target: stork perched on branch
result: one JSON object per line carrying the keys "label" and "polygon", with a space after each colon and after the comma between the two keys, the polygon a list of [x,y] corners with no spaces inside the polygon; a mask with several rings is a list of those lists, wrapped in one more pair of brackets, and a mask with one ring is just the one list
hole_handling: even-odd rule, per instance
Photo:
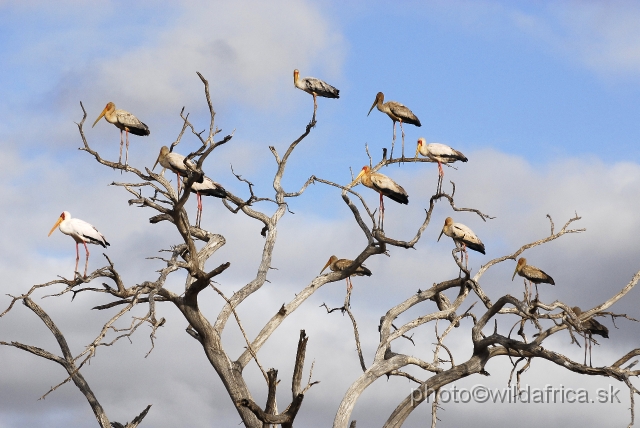
{"label": "stork perched on branch", "polygon": [[485,249],[484,245],[481,241],[471,229],[465,225],[460,223],[455,223],[451,217],[447,217],[442,230],[438,238],[438,242],[443,234],[453,239],[457,247],[461,246],[463,252],[466,257],[466,261],[468,264],[468,253],[466,249],[467,247],[475,251],[485,254]]}
{"label": "stork perched on branch", "polygon": [[355,184],[359,181],[365,186],[374,190],[379,193],[380,197],[379,216],[379,221],[380,229],[383,230],[384,216],[384,206],[383,195],[401,204],[408,204],[408,194],[402,187],[390,178],[383,174],[371,171],[370,167],[364,166],[361,171],[351,185]]}
{"label": "stork perched on branch", "polygon": [[[332,255],[321,271],[320,274],[325,271],[328,266],[332,272],[341,272],[346,270],[353,264],[353,260],[345,259],[338,259],[336,255]],[[363,265],[359,265],[356,269],[351,275],[346,278],[347,286],[347,292],[353,288],[350,277],[353,276],[371,276],[372,272],[367,268]]]}
{"label": "stork perched on branch", "polygon": [[317,96],[329,98],[339,98],[339,90],[325,82],[319,79],[312,77],[299,78],[299,70],[295,69],[293,73],[294,79],[294,86],[312,95],[313,96],[314,104],[313,120],[315,120],[317,107]]}
{"label": "stork perched on branch", "polygon": [[87,242],[91,244],[101,245],[105,248],[110,245],[102,234],[92,225],[80,219],[75,218],[71,218],[69,211],[64,211],[60,216],[48,234],[49,237],[58,226],[62,233],[72,237],[76,243],[76,262],[74,272],[74,277],[78,271],[79,255],[79,251],[78,247],[79,243],[83,243],[86,253],[86,257],[84,275],[86,278],[89,255],[90,254],[87,246]]}
{"label": "stork perched on branch", "polygon": [[368,116],[375,106],[380,111],[388,115],[393,122],[393,136],[390,160],[393,156],[393,149],[396,137],[395,124],[399,121],[402,135],[402,159],[404,159],[404,138],[405,136],[402,124],[407,123],[420,127],[421,125],[420,121],[416,115],[408,108],[402,104],[394,101],[388,101],[387,103],[383,103],[384,99],[384,95],[382,92],[378,92],[374,101],[367,115]]}
{"label": "stork perched on branch", "polygon": [[122,132],[125,131],[126,135],[126,150],[125,165],[128,165],[128,153],[129,141],[128,137],[129,133],[140,136],[148,136],[150,131],[146,124],[145,124],[132,114],[124,110],[116,109],[114,102],[109,102],[95,121],[92,127],[94,127],[101,118],[104,117],[106,121],[116,126],[120,131],[121,142],[120,147],[120,151],[119,164],[121,164],[122,151],[123,145]]}

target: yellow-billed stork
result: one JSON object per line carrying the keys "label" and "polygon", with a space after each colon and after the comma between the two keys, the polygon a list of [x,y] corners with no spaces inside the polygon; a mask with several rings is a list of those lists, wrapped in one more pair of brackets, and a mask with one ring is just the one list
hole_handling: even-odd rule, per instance
{"label": "yellow-billed stork", "polygon": [[48,234],[49,237],[58,226],[61,232],[72,237],[76,243],[76,262],[74,274],[78,271],[79,255],[79,251],[78,247],[79,243],[83,243],[86,253],[84,277],[86,278],[88,261],[90,253],[86,244],[89,243],[103,246],[105,248],[110,245],[102,234],[92,225],[82,220],[75,218],[71,218],[69,211],[64,211],[59,217],[55,224]]}
{"label": "yellow-billed stork", "polygon": [[[604,338],[609,338],[609,333],[608,328],[592,318],[584,320],[580,320],[584,331],[585,343],[585,354],[584,363],[586,366],[587,348],[589,349],[589,358],[590,366],[592,365],[591,358],[591,345],[592,337],[594,334],[602,336]],[[582,311],[578,306],[572,307],[572,309],[576,316],[580,318]]]}
{"label": "yellow-billed stork", "polygon": [[427,144],[426,139],[422,137],[417,140],[417,145],[415,157],[417,158],[419,154],[432,160],[438,163],[439,176],[438,183],[438,189],[440,189],[444,173],[442,167],[443,162],[447,164],[457,161],[467,162],[468,160],[464,154],[444,144],[438,143],[431,143]]}
{"label": "yellow-billed stork", "polygon": [[[528,265],[526,258],[522,257],[518,259],[517,264],[512,277],[512,282],[516,274],[526,279],[531,283],[535,284],[536,290],[537,295],[538,293],[537,284],[542,283],[547,283],[553,285],[555,285],[553,278],[540,269],[534,266]],[[528,292],[531,293],[531,290]]]}
{"label": "yellow-billed stork", "polygon": [[140,136],[146,136],[150,134],[150,131],[147,125],[142,122],[132,114],[124,110],[116,109],[114,102],[109,102],[95,121],[92,127],[94,127],[101,118],[105,116],[105,120],[120,129],[121,141],[119,163],[121,162],[123,142],[122,135],[122,131],[125,131],[126,135],[126,152],[125,165],[128,165],[128,153],[129,141],[128,137],[129,133]]}
{"label": "yellow-billed stork", "polygon": [[367,115],[368,116],[375,106],[380,111],[388,115],[393,122],[393,136],[391,153],[390,158],[393,156],[393,149],[396,137],[395,128],[396,121],[400,123],[402,135],[402,157],[404,160],[404,136],[405,136],[402,124],[407,123],[420,127],[421,125],[420,121],[416,115],[408,108],[402,104],[394,101],[389,101],[384,104],[384,95],[382,92],[378,92],[374,101]]}
{"label": "yellow-billed stork", "polygon": [[359,181],[365,186],[374,190],[379,193],[380,197],[379,220],[380,228],[383,229],[384,215],[384,208],[383,195],[401,204],[408,204],[408,194],[402,187],[390,178],[380,173],[371,171],[370,167],[364,166],[359,174],[351,184],[352,185],[356,184]]}
{"label": "yellow-billed stork", "polygon": [[[200,228],[200,224],[202,213],[202,195],[215,197],[224,199],[227,195],[226,190],[220,184],[215,182],[208,177],[204,176],[202,183],[194,182],[191,187],[191,192],[196,194],[197,200],[197,209],[196,226]],[[186,177],[182,179],[186,182],[187,178]]]}
{"label": "yellow-billed stork", "polygon": [[180,176],[184,177],[188,177],[191,172],[196,171],[196,163],[182,155],[171,151],[167,146],[162,146],[158,157],[152,169],[153,171],[158,163],[163,167],[161,174],[163,174],[165,169],[169,169],[177,175],[177,184],[178,194],[180,193],[181,183]]}
{"label": "yellow-billed stork", "polygon": [[299,78],[299,70],[295,69],[293,73],[294,79],[294,86],[312,95],[314,102],[314,109],[313,118],[315,119],[317,107],[317,96],[329,98],[339,98],[339,90],[325,82],[319,79],[312,77]]}
{"label": "yellow-billed stork", "polygon": [[[344,271],[353,264],[353,260],[345,259],[339,259],[334,255],[332,255],[321,271],[320,274],[325,271],[328,266],[332,272],[340,272]],[[347,291],[352,290],[352,284],[350,278],[350,276],[371,276],[372,272],[367,268],[363,265],[359,265],[356,269],[349,277],[346,278],[347,286]]]}
{"label": "yellow-billed stork", "polygon": [[438,238],[438,242],[443,234],[453,239],[457,247],[462,246],[463,251],[468,263],[468,254],[466,250],[467,247],[475,251],[485,254],[485,248],[483,243],[469,227],[460,223],[455,223],[451,217],[447,217],[442,230]]}

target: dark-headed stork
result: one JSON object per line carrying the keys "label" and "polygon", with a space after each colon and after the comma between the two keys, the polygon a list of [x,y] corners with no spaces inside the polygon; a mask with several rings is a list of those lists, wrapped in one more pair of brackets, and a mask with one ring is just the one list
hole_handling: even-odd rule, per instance
{"label": "dark-headed stork", "polygon": [[84,275],[86,278],[89,255],[90,254],[87,246],[87,242],[91,244],[101,245],[105,248],[110,245],[101,233],[92,225],[82,220],[75,218],[71,218],[70,214],[67,210],[61,214],[53,227],[48,234],[49,237],[58,226],[61,232],[72,237],[76,243],[76,263],[73,278],[78,271],[79,255],[79,251],[78,247],[79,243],[83,243],[86,253],[86,257]]}
{"label": "dark-headed stork", "polygon": [[[197,198],[197,209],[196,226],[200,228],[200,224],[202,213],[202,196],[210,196],[224,199],[227,195],[226,190],[219,184],[204,175],[202,183],[194,182],[191,187],[191,192],[195,193]],[[184,177],[183,180],[186,182],[188,178]]]}
{"label": "dark-headed stork", "polygon": [[374,190],[379,193],[380,197],[379,218],[380,229],[383,230],[384,214],[384,208],[383,195],[401,204],[408,204],[408,194],[401,186],[385,175],[371,171],[370,167],[364,166],[361,171],[351,185],[355,184],[359,181],[365,186]]}
{"label": "dark-headed stork", "polygon": [[391,153],[390,158],[393,156],[393,149],[396,137],[395,128],[396,121],[400,123],[402,135],[402,157],[404,160],[404,136],[405,136],[402,124],[407,123],[420,127],[421,125],[420,121],[414,113],[408,108],[402,104],[394,101],[390,101],[383,103],[384,99],[384,95],[382,92],[378,92],[374,101],[374,102],[369,111],[368,116],[375,106],[380,111],[388,115],[393,122],[393,136]]}
{"label": "dark-headed stork", "polygon": [[150,134],[149,128],[132,114],[124,110],[116,109],[114,102],[109,102],[95,121],[92,127],[94,127],[100,119],[104,116],[106,121],[116,126],[120,131],[121,141],[119,163],[121,162],[123,142],[122,135],[122,131],[125,131],[126,135],[126,152],[125,165],[128,165],[128,153],[129,141],[128,137],[129,133],[140,136],[146,136]]}
{"label": "dark-headed stork", "polygon": [[[609,337],[609,333],[608,328],[592,318],[590,318],[585,320],[581,320],[581,323],[584,330],[585,344],[585,354],[584,363],[586,366],[587,348],[589,349],[589,360],[590,366],[592,366],[591,357],[591,342],[593,341],[592,336],[596,334],[608,339]],[[572,310],[579,319],[582,313],[581,309],[577,306],[572,308]]]}
{"label": "dark-headed stork", "polygon": [[466,250],[467,247],[475,251],[485,254],[485,249],[484,245],[481,241],[471,229],[465,225],[459,223],[455,223],[451,217],[447,217],[442,230],[438,238],[438,242],[443,234],[453,239],[457,247],[461,246],[463,250],[464,255],[466,255],[466,261],[468,264],[468,254]]}
{"label": "dark-headed stork", "polygon": [[[528,265],[525,257],[521,257],[518,261],[512,277],[512,282],[516,274],[526,279],[531,283],[535,284],[536,290],[536,298],[538,295],[537,284],[544,283],[555,285],[553,278],[540,269],[534,266]],[[529,286],[529,296],[530,298],[531,290]]]}
{"label": "dark-headed stork", "polygon": [[440,191],[444,173],[442,167],[443,163],[447,164],[457,161],[467,162],[468,160],[462,153],[446,145],[439,143],[431,143],[427,144],[425,138],[422,137],[418,139],[415,157],[417,158],[419,154],[432,160],[438,163],[439,176],[438,183],[438,191]]}
{"label": "dark-headed stork", "polygon": [[295,69],[293,73],[295,87],[304,91],[312,95],[314,100],[314,110],[313,117],[315,121],[317,106],[317,96],[329,98],[339,98],[339,90],[325,82],[319,79],[312,77],[299,78],[299,70]]}
{"label": "dark-headed stork", "polygon": [[[334,255],[332,255],[321,271],[320,274],[325,271],[328,266],[332,272],[340,272],[344,271],[353,264],[353,260],[345,259],[339,259]],[[346,278],[347,286],[347,291],[351,290],[353,286],[350,279],[351,276],[371,276],[372,272],[367,268],[363,265],[359,265],[356,269],[350,276]]]}

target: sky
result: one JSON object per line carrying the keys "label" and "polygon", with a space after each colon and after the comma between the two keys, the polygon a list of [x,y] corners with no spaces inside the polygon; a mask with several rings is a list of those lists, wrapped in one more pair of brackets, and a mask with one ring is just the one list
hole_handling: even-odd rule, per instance
{"label": "sky", "polygon": [[[541,298],[591,308],[617,293],[639,269],[640,201],[640,6],[635,2],[373,1],[199,1],[167,3],[110,1],[0,2],[0,143],[4,149],[0,191],[4,232],[0,248],[1,308],[35,284],[70,275],[74,264],[73,241],[58,232],[45,236],[63,210],[96,226],[112,245],[106,252],[130,285],[154,278],[160,262],[146,259],[179,242],[179,235],[166,224],[149,225],[152,211],[127,205],[131,194],[109,183],[135,179],[99,166],[84,152],[75,122],[82,120],[81,101],[88,112],[85,130],[90,145],[108,159],[118,160],[118,130],[103,120],[90,127],[108,101],[133,113],[151,128],[150,137],[131,137],[129,163],[139,168],[152,167],[161,146],[171,144],[180,132],[182,107],[198,130],[208,128],[208,110],[197,70],[210,82],[217,127],[235,136],[205,161],[204,172],[237,195],[247,195],[246,185],[233,178],[231,169],[254,183],[257,195],[272,197],[271,179],[276,167],[268,145],[281,152],[304,131],[314,108],[311,97],[293,87],[292,70],[322,79],[340,89],[340,100],[318,99],[317,126],[292,155],[283,182],[288,191],[298,190],[310,175],[344,184],[368,161],[365,145],[376,162],[392,142],[392,122],[376,109],[366,116],[377,92],[408,106],[421,119],[422,127],[405,126],[405,154],[413,155],[418,137],[450,145],[468,156],[469,162],[445,170],[445,188],[456,182],[456,206],[476,208],[496,218],[485,222],[470,213],[455,213],[442,202],[436,207],[431,224],[414,250],[390,249],[390,257],[376,256],[365,263],[374,276],[354,279],[353,309],[358,320],[366,364],[372,362],[380,316],[420,288],[457,276],[449,239],[436,240],[447,215],[472,228],[485,243],[488,255],[470,254],[471,269],[549,234],[549,213],[558,228],[577,213],[582,219],[573,225],[588,229],[526,252],[528,260],[554,277],[557,286],[541,285]],[[236,426],[240,421],[221,384],[176,309],[167,304],[158,309],[168,322],[157,334],[155,350],[149,355],[148,330],[140,330],[132,341],[101,349],[84,374],[112,421],[129,421],[148,404],[154,404],[142,426]],[[249,335],[255,335],[274,312],[314,278],[331,254],[353,259],[367,243],[337,189],[317,184],[290,202],[290,210],[281,221],[270,281],[238,310]],[[344,297],[344,282],[325,285],[280,327],[260,353],[263,366],[279,368],[283,386],[289,383],[300,328],[309,334],[308,362],[315,360],[314,379],[322,381],[308,392],[296,421],[302,426],[330,426],[344,392],[360,373],[349,318],[327,313],[320,305],[340,306]],[[95,420],[84,397],[71,385],[65,385],[43,400],[37,399],[66,376],[57,365],[9,347],[0,347],[0,427],[90,426]],[[475,424],[505,426],[516,416],[523,426],[627,426],[629,395],[624,389],[619,404],[442,404],[439,428]],[[217,280],[228,295],[255,276],[263,241],[259,233],[262,225],[226,210],[218,200],[204,200],[203,227],[225,236],[227,243],[209,263],[231,262],[231,267]],[[438,177],[435,165],[422,163],[383,170],[410,193],[409,206],[386,203],[386,234],[409,240],[419,227]],[[111,315],[90,310],[106,300],[102,295],[42,299],[37,299],[66,335],[74,353],[79,353]],[[358,401],[353,414],[359,426],[380,426],[413,386],[405,379],[379,379]],[[21,305],[0,320],[0,341],[16,340],[55,351],[55,343],[47,329]],[[537,360],[522,380],[533,387],[620,388],[619,382],[579,376]],[[611,335],[593,350],[594,365],[609,364],[639,344],[636,323],[601,318]],[[505,294],[522,296],[522,282],[510,280],[515,264],[510,260],[488,271],[481,285],[493,301]],[[492,377],[470,376],[456,385],[469,388],[479,383],[498,388],[507,386],[510,364],[497,358],[486,366]],[[416,332],[415,343],[396,343],[397,351],[430,357],[435,334],[432,324]],[[457,362],[471,356],[470,326],[465,323],[448,338]],[[564,333],[545,345],[581,362],[583,354]],[[223,338],[232,358],[243,351],[243,339],[231,320]],[[245,372],[254,397],[261,403],[267,395],[258,369],[250,364]],[[638,289],[611,309],[638,318]],[[405,427],[429,426],[430,405],[416,408]],[[213,317],[223,303],[212,293],[202,296],[203,309]],[[199,147],[194,136],[186,136],[176,150],[185,154]],[[103,266],[102,249],[91,246],[90,270]],[[402,319],[434,311],[433,303],[426,303]],[[375,207],[378,195],[362,188],[366,202]],[[290,393],[281,387],[277,402],[289,402]],[[169,281],[178,288],[185,277],[175,274]],[[195,201],[188,201],[189,215],[195,219]],[[274,207],[263,203],[257,207],[271,214]]]}

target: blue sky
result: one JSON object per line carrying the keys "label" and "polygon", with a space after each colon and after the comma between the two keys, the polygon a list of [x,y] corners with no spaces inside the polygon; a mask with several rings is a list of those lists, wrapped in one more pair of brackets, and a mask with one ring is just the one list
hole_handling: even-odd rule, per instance
{"label": "blue sky", "polygon": [[[210,81],[217,126],[234,135],[232,142],[216,151],[205,163],[205,173],[240,195],[246,188],[231,175],[229,164],[268,197],[275,164],[267,146],[274,145],[280,152],[302,132],[312,113],[312,98],[293,86],[292,71],[326,80],[341,90],[339,100],[318,99],[318,126],[293,154],[284,184],[295,191],[311,174],[344,184],[368,161],[363,147],[367,144],[375,161],[391,143],[392,122],[376,109],[366,116],[378,90],[413,109],[423,127],[406,126],[405,154],[414,155],[417,137],[450,145],[466,154],[470,161],[456,170],[445,168],[445,179],[457,182],[457,205],[476,207],[498,218],[486,224],[469,215],[456,218],[472,227],[488,247],[487,257],[472,255],[478,265],[548,234],[547,212],[559,225],[578,212],[588,232],[530,251],[535,263],[554,275],[558,284],[547,297],[570,300],[585,306],[607,298],[623,286],[638,268],[640,164],[640,6],[631,2],[515,2],[485,1],[423,2],[243,1],[183,2],[160,6],[152,2],[0,2],[0,142],[4,150],[0,211],[5,221],[4,245],[0,246],[0,268],[8,293],[18,294],[36,282],[44,282],[73,269],[73,243],[61,234],[45,235],[63,209],[97,226],[112,243],[109,253],[131,283],[148,279],[158,267],[144,258],[176,242],[177,235],[164,225],[149,226],[150,212],[127,206],[128,195],[106,184],[130,178],[96,166],[83,151],[75,123],[81,119],[80,100],[87,110],[86,134],[92,147],[111,160],[118,159],[118,130],[104,121],[89,128],[108,100],[136,115],[152,129],[150,137],[131,137],[130,164],[151,167],[161,146],[173,142],[181,128],[179,113],[183,106],[198,129],[208,127],[207,108],[197,70]],[[265,300],[277,307],[313,278],[331,253],[350,258],[361,251],[362,239],[337,191],[317,184],[290,205],[297,215],[285,217],[276,259],[284,266],[291,260],[292,269],[279,271]],[[169,324],[154,359],[144,361],[147,343],[140,339],[123,357],[141,371],[161,369],[167,360],[176,362],[175,376],[135,387],[128,386],[134,398],[163,405],[178,416],[184,403],[198,402],[203,414],[190,416],[191,426],[208,426],[207,417],[238,423],[229,402],[211,403],[222,391],[214,378],[204,381],[186,369],[204,363],[186,336],[175,312]],[[87,406],[70,386],[44,403],[34,401],[61,378],[46,363],[26,359],[15,350],[0,348],[0,359],[8,362],[0,377],[0,426],[45,426],[54,411],[61,422],[93,420]],[[392,257],[366,263],[375,273],[357,299],[360,318],[374,326],[390,302],[400,301],[421,286],[416,273],[426,269],[429,284],[455,274],[449,255],[449,243],[435,242],[448,209],[441,207],[414,253],[392,250]],[[206,201],[203,225],[228,237],[222,253],[233,265],[223,286],[235,290],[247,279],[261,242],[256,224],[228,213],[217,201]],[[386,231],[404,240],[414,234],[437,178],[434,164],[392,166],[385,171],[410,191],[409,207],[387,206]],[[343,320],[310,310],[284,328],[295,332],[300,322],[316,330],[318,362],[327,353],[357,366],[349,336],[334,341],[334,330],[348,327]],[[337,401],[355,374],[346,370],[337,381],[331,375],[343,368],[329,364],[316,370],[327,389],[310,394],[306,418],[330,425]],[[52,345],[28,315],[15,315],[20,322],[0,318],[0,338]],[[391,384],[394,401],[378,408],[384,385],[363,399],[356,412],[363,422],[378,423],[406,392],[405,384]],[[110,383],[118,365],[110,361],[91,373],[110,408],[119,408],[119,390]],[[639,345],[628,323],[599,355],[606,360]],[[487,277],[487,287],[497,296],[511,292],[512,264]],[[168,383],[184,395],[172,402],[163,396],[143,396],[141,391],[163,387]],[[176,422],[155,407],[149,415],[150,426],[176,426]],[[74,317],[61,302],[52,309],[74,331]],[[177,150],[183,154],[197,147],[196,139],[187,135]],[[317,300],[340,302],[337,284]],[[604,416],[601,409],[583,408],[580,415],[587,420]],[[558,422],[574,412],[557,406],[549,414]],[[246,311],[266,316],[271,308],[254,302]],[[77,328],[78,350],[94,331]],[[617,309],[633,311],[638,301],[637,292]],[[453,412],[446,424],[462,424],[464,412]],[[376,331],[363,332],[366,347],[375,345]],[[623,404],[613,412],[624,424],[628,415]],[[94,249],[89,268],[100,266],[100,251]],[[190,355],[172,354],[172,345],[193,350]],[[145,406],[138,405],[115,420],[125,420]],[[248,328],[258,329],[265,318],[257,315]],[[274,352],[264,349],[265,359],[280,364]],[[361,192],[372,205],[378,197],[366,189]],[[578,381],[558,370],[555,379]],[[485,418],[496,417],[491,407],[482,409]],[[24,386],[20,373],[35,378]],[[204,394],[192,398],[191,386]],[[400,280],[390,273],[408,271]],[[128,382],[126,373],[117,382]]]}

